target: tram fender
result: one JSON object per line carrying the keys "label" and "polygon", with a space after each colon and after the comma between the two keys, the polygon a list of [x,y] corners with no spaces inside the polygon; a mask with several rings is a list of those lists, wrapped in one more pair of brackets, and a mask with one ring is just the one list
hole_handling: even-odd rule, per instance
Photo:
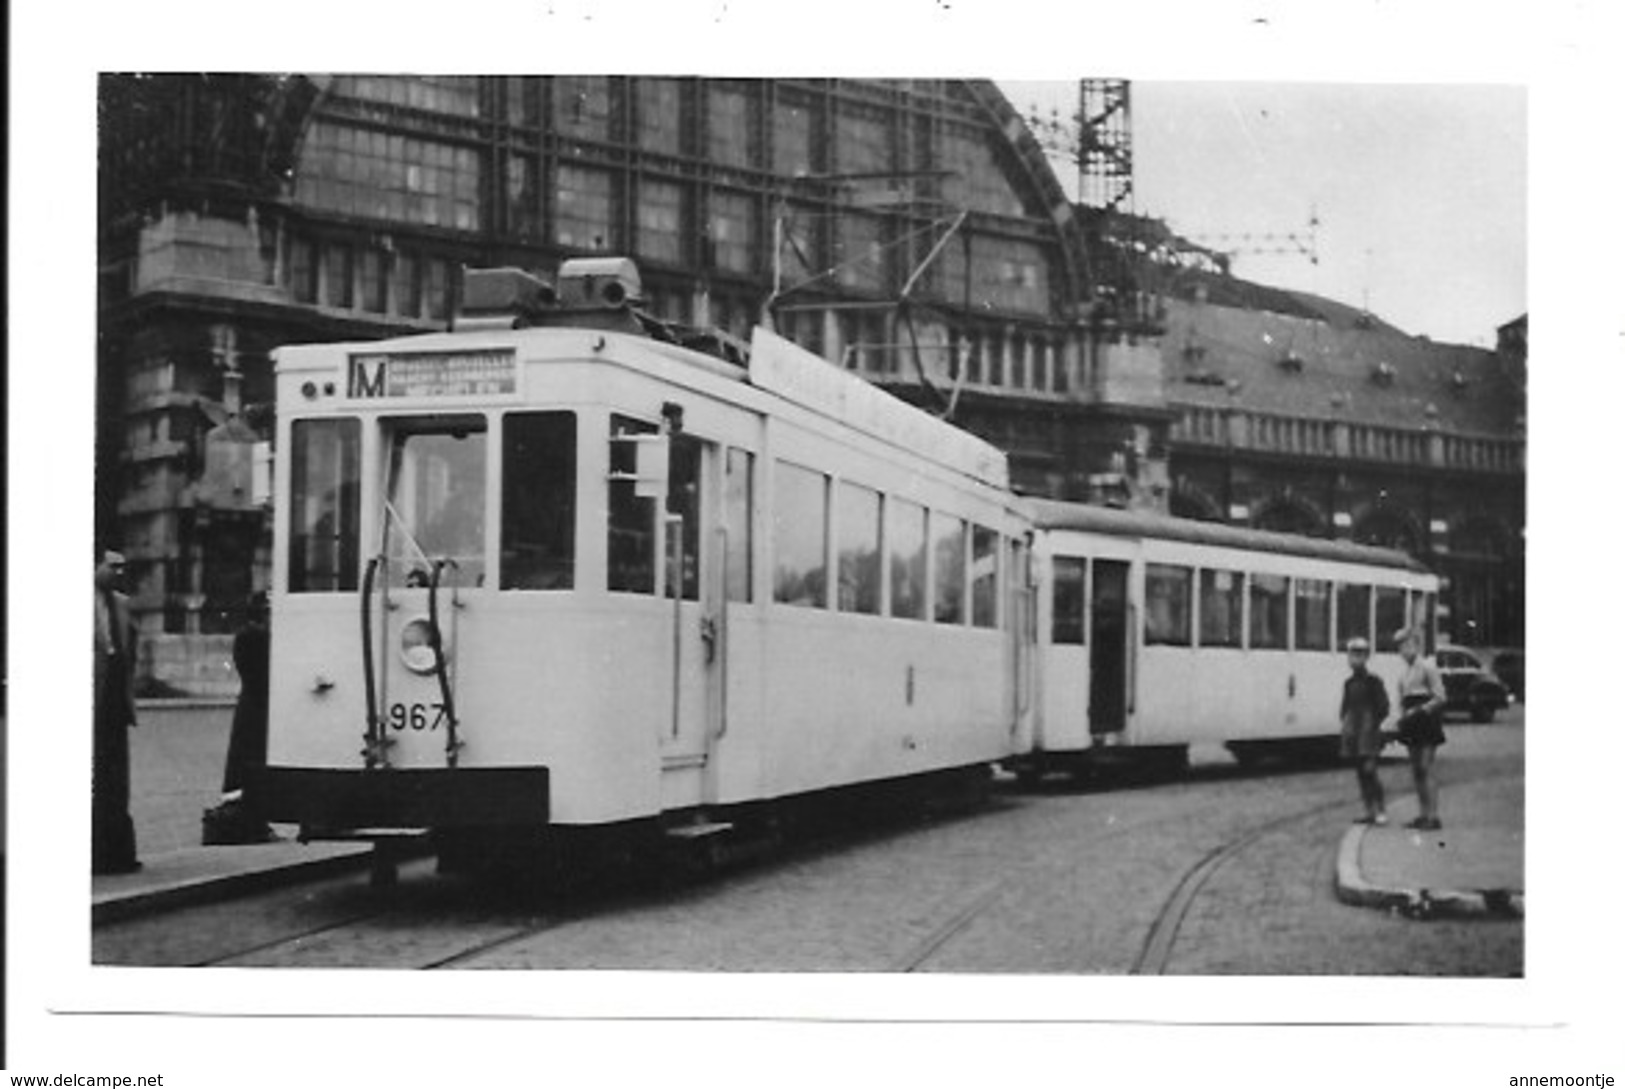
{"label": "tram fender", "polygon": [[249,800],[268,820],[328,827],[433,827],[437,828],[548,824],[550,817],[550,769],[544,766],[428,769],[339,769],[272,766],[266,767],[250,780],[247,790]]}

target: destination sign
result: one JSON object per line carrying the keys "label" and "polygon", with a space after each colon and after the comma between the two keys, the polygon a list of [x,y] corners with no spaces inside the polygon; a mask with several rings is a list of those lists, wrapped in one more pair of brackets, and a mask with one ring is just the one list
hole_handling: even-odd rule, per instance
{"label": "destination sign", "polygon": [[356,399],[479,396],[514,393],[516,388],[516,358],[511,350],[416,353],[357,353],[350,357],[347,387],[348,397]]}

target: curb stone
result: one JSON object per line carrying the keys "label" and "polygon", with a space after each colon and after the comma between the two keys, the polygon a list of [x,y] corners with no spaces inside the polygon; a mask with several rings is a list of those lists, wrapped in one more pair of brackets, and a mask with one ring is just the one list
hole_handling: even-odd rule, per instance
{"label": "curb stone", "polygon": [[1379,886],[1367,881],[1359,865],[1360,850],[1369,825],[1356,825],[1346,830],[1339,847],[1337,862],[1337,896],[1340,901],[1353,905],[1396,910],[1410,918],[1425,919],[1439,917],[1505,917],[1522,918],[1524,914],[1524,894],[1517,890],[1461,890]]}
{"label": "curb stone", "polygon": [[366,867],[371,864],[371,847],[358,844],[352,849],[323,852],[320,856],[258,869],[250,869],[227,874],[204,874],[142,889],[106,893],[93,897],[91,919],[92,927],[185,907],[225,900],[241,895],[342,874]]}

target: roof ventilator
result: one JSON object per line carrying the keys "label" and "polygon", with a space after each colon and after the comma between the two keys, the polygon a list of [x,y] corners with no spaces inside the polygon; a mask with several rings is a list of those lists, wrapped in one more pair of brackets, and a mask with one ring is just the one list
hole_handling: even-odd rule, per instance
{"label": "roof ventilator", "polygon": [[553,286],[522,269],[504,267],[487,269],[464,269],[461,303],[452,328],[458,332],[482,329],[514,329],[531,325],[554,304],[556,296]]}

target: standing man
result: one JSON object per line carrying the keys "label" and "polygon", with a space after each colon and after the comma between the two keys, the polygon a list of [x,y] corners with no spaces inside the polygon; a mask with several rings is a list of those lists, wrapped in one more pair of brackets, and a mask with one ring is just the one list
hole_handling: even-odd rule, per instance
{"label": "standing man", "polygon": [[1438,815],[1438,784],[1432,768],[1437,748],[1446,741],[1441,722],[1446,700],[1442,679],[1433,661],[1420,656],[1422,640],[1418,632],[1406,628],[1395,635],[1404,664],[1397,685],[1402,711],[1399,726],[1400,739],[1409,752],[1415,787],[1419,801],[1420,815],[1406,826],[1417,830],[1438,830],[1443,827]]}
{"label": "standing man", "polygon": [[92,865],[94,874],[128,873],[139,869],[133,822],[129,813],[130,782],[128,729],[135,726],[134,665],[136,635],[124,587],[126,564],[123,554],[108,550],[95,571],[94,726],[92,804]]}
{"label": "standing man", "polygon": [[1377,769],[1378,761],[1384,742],[1381,726],[1390,713],[1390,704],[1383,682],[1368,671],[1370,644],[1365,638],[1355,637],[1348,642],[1347,650],[1351,673],[1346,681],[1340,711],[1342,728],[1341,752],[1345,759],[1354,760],[1362,799],[1366,810],[1365,823],[1381,826],[1388,824],[1383,789]]}
{"label": "standing man", "polygon": [[270,843],[279,838],[255,807],[248,788],[266,762],[270,647],[269,613],[266,593],[256,592],[248,599],[245,623],[233,641],[233,659],[240,681],[240,690],[232,722],[220,804],[204,813],[202,842],[206,845]]}

